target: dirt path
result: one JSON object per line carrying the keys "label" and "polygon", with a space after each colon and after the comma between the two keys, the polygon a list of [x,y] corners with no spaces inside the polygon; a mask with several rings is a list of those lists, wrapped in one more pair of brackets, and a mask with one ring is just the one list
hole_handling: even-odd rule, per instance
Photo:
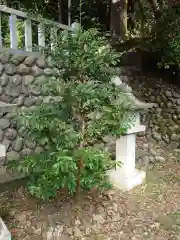
{"label": "dirt path", "polygon": [[128,193],[123,193],[113,190],[102,195],[90,194],[81,200],[80,207],[75,206],[71,198],[65,197],[65,193],[60,193],[59,198],[54,202],[46,204],[39,203],[35,200],[27,195],[23,189],[20,189],[10,197],[10,216],[6,218],[6,222],[13,235],[13,239],[24,240],[66,240],[70,239],[99,240],[149,240],[180,240],[180,163],[169,161],[170,162],[162,166],[157,166],[153,171],[148,173],[146,184],[139,187]]}

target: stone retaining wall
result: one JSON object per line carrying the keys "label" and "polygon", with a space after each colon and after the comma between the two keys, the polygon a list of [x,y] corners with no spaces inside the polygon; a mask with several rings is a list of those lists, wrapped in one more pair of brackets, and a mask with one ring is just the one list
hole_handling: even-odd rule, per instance
{"label": "stone retaining wall", "polygon": [[[145,76],[138,70],[132,67],[120,67],[119,72],[121,80],[127,83],[132,87],[134,95],[142,101],[153,102],[157,103],[157,107],[152,110],[149,115],[149,118],[144,117],[144,123],[149,126],[147,133],[138,137],[137,146],[138,144],[137,158],[144,161],[146,163],[165,160],[166,151],[170,149],[173,151],[179,152],[180,129],[180,89],[164,82],[160,79],[156,79]],[[40,81],[49,76],[56,78],[58,75],[59,70],[53,67],[51,63],[48,64],[46,60],[41,56],[25,56],[7,53],[2,53],[0,56],[0,100],[9,103],[15,103],[20,107],[30,107],[36,105],[40,105],[42,101],[41,93],[31,87],[35,81]],[[12,119],[12,113],[4,114],[0,114],[0,142],[6,146],[7,154],[6,159],[0,159],[0,165],[4,165],[9,160],[14,159],[18,159],[33,152],[40,152],[44,146],[37,146],[36,144],[25,137],[21,128],[19,130],[16,124]],[[115,139],[108,135],[100,145],[103,148],[107,147],[115,154]]]}
{"label": "stone retaining wall", "polygon": [[[58,69],[54,68],[49,64],[45,61],[44,57],[39,55],[39,57],[30,55],[31,56],[20,56],[15,54],[5,53],[0,53],[0,100],[9,103],[14,103],[21,107],[30,107],[36,105],[41,105],[42,99],[41,94],[36,89],[32,89],[31,84],[35,81],[41,81],[46,77],[51,76],[56,77],[58,74]],[[25,137],[23,133],[22,129],[18,129],[16,123],[12,119],[12,113],[4,114],[0,114],[0,142],[6,146],[7,154],[6,159],[0,159],[0,165],[5,164],[7,160],[15,159],[19,159],[24,156],[33,152],[33,151],[37,152],[41,151],[43,146],[36,146],[36,144]]]}

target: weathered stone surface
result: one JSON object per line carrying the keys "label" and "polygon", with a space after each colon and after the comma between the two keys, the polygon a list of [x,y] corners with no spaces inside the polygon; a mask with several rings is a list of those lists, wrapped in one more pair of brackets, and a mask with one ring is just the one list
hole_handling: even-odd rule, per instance
{"label": "weathered stone surface", "polygon": [[32,72],[33,76],[37,77],[38,76],[42,75],[44,71],[40,68],[36,66],[33,66],[32,68]]}
{"label": "weathered stone surface", "polygon": [[35,105],[36,105],[38,106],[42,104],[43,100],[41,97],[35,97]]}
{"label": "weathered stone surface", "polygon": [[23,77],[23,81],[25,86],[28,86],[33,83],[34,79],[35,78],[31,75],[27,75]]}
{"label": "weathered stone surface", "polygon": [[22,79],[20,75],[15,75],[11,77],[12,83],[15,85],[20,85],[22,81]]}
{"label": "weathered stone surface", "polygon": [[11,57],[11,61],[14,65],[18,65],[24,61],[25,57],[26,56],[19,56],[15,55]]}
{"label": "weathered stone surface", "polygon": [[0,113],[0,118],[2,118],[4,114],[1,110]]}
{"label": "weathered stone surface", "polygon": [[28,107],[32,106],[34,103],[34,98],[32,97],[27,97],[29,98],[25,98],[24,103],[25,106]]}
{"label": "weathered stone surface", "polygon": [[25,146],[30,149],[35,149],[36,147],[36,143],[32,141],[28,140],[25,140]]}
{"label": "weathered stone surface", "polygon": [[16,152],[20,152],[22,150],[23,146],[23,139],[19,137],[17,137],[17,138],[14,142],[12,148],[13,146],[13,148]]}
{"label": "weathered stone surface", "polygon": [[14,151],[9,151],[7,154],[6,159],[7,157],[7,161],[18,160],[20,159],[20,154]]}
{"label": "weathered stone surface", "polygon": [[13,120],[11,119],[14,118],[16,115],[16,113],[14,112],[10,112],[8,113],[3,117],[9,119],[9,120]]}
{"label": "weathered stone surface", "polygon": [[37,59],[36,64],[39,68],[43,69],[46,68],[47,64],[45,59],[43,58],[45,57],[41,57]]}
{"label": "weathered stone surface", "polygon": [[20,94],[21,90],[21,86],[8,86],[6,89],[6,95],[10,96],[11,97],[18,97]]}
{"label": "weathered stone surface", "polygon": [[6,161],[6,157],[0,157],[0,166],[1,166],[5,165]]}
{"label": "weathered stone surface", "polygon": [[11,141],[7,139],[4,139],[2,142],[2,143],[6,148],[6,150],[7,152],[11,144]]}
{"label": "weathered stone surface", "polygon": [[53,70],[55,69],[47,68],[45,69],[44,70],[44,74],[48,76],[52,76],[57,73]]}
{"label": "weathered stone surface", "polygon": [[4,87],[7,86],[9,79],[8,75],[7,75],[4,73],[0,78],[0,85]]}
{"label": "weathered stone surface", "polygon": [[21,126],[18,131],[21,136],[26,137],[25,134],[26,136],[26,130],[24,126]]}
{"label": "weathered stone surface", "polygon": [[53,67],[54,65],[54,61],[51,56],[48,56],[46,60],[47,63],[49,67]]}
{"label": "weathered stone surface", "polygon": [[20,94],[24,95],[25,96],[29,96],[29,87],[24,85],[23,83],[21,86]]}
{"label": "weathered stone surface", "polygon": [[1,101],[4,101],[6,103],[11,103],[13,99],[11,96],[7,96],[6,94],[2,94],[0,97]]}
{"label": "weathered stone surface", "polygon": [[22,75],[26,75],[29,74],[30,70],[31,69],[24,64],[20,64],[18,68],[18,73]]}
{"label": "weathered stone surface", "polygon": [[175,98],[179,98],[180,100],[180,94],[173,90],[172,93],[173,97]]}
{"label": "weathered stone surface", "polygon": [[0,56],[0,62],[4,64],[8,63],[11,57],[11,54],[7,52],[3,53],[1,53]]}
{"label": "weathered stone surface", "polygon": [[28,148],[24,148],[20,153],[22,157],[27,156],[32,154],[32,149]]}
{"label": "weathered stone surface", "polygon": [[15,99],[14,99],[12,103],[15,104],[19,105],[17,106],[22,106],[24,102],[25,96],[21,95],[17,98]]}
{"label": "weathered stone surface", "polygon": [[15,161],[16,159],[16,161],[20,159],[20,154],[14,151],[9,151],[11,152],[8,152],[6,157],[8,162],[11,161]]}
{"label": "weathered stone surface", "polygon": [[33,66],[33,65],[35,62],[37,58],[34,56],[30,56],[26,57],[26,59],[24,60],[24,64],[29,67]]}
{"label": "weathered stone surface", "polygon": [[0,131],[0,141],[3,141],[4,137],[4,131]]}
{"label": "weathered stone surface", "polygon": [[9,128],[8,128],[5,133],[5,136],[10,140],[14,140],[15,139],[17,135],[17,131],[15,129]]}
{"label": "weathered stone surface", "polygon": [[165,96],[169,98],[170,97],[172,96],[172,92],[170,90],[166,90],[165,92]]}
{"label": "weathered stone surface", "polygon": [[180,99],[177,99],[177,105],[180,105]]}
{"label": "weathered stone surface", "polygon": [[168,101],[166,105],[168,107],[166,108],[171,108],[173,106],[172,102]]}
{"label": "weathered stone surface", "polygon": [[175,112],[178,114],[180,114],[180,107],[178,106],[177,105]]}
{"label": "weathered stone surface", "polygon": [[[11,54],[2,54],[0,57],[0,100],[4,101],[4,102],[17,104],[19,106],[23,106],[32,108],[36,105],[40,105],[43,101],[42,97],[38,96],[42,93],[36,88],[31,91],[32,84],[35,80],[41,84],[46,81],[46,77],[44,75],[44,71],[46,68],[51,70],[51,72],[54,76],[58,74],[59,70],[54,68],[52,63],[52,68],[47,68],[48,66],[44,57],[37,58],[32,56],[28,57],[15,55],[11,57]],[[0,115],[1,118],[0,121],[0,141],[6,145],[6,148],[9,152],[8,156],[11,160],[11,156],[15,156],[14,160],[15,159],[19,159],[20,155],[22,156],[30,154],[33,150],[38,153],[43,151],[43,148],[36,146],[36,143],[29,140],[25,140],[26,135],[24,131],[18,126],[16,121],[12,118],[14,115],[10,113],[6,114],[4,118],[2,112]]]}
{"label": "weathered stone surface", "polygon": [[3,73],[4,69],[3,63],[2,65],[0,62],[0,75]]}
{"label": "weathered stone surface", "polygon": [[5,64],[5,72],[6,74],[11,76],[15,74],[16,74],[17,70],[17,67],[11,64],[7,64],[6,66]]}
{"label": "weathered stone surface", "polygon": [[0,85],[0,95],[4,94],[3,93],[3,89]]}
{"label": "weathered stone surface", "polygon": [[172,141],[179,141],[180,137],[180,136],[174,133],[172,133],[171,138]]}
{"label": "weathered stone surface", "polygon": [[34,86],[30,88],[30,91],[32,95],[36,96],[40,96],[41,94],[40,89],[39,89],[35,86]]}
{"label": "weathered stone surface", "polygon": [[10,121],[7,119],[4,118],[0,119],[0,130],[3,130],[9,127],[10,125]]}
{"label": "weathered stone surface", "polygon": [[[60,74],[63,70],[59,70],[58,68],[54,68],[54,74],[55,72],[54,76],[59,76]],[[128,88],[132,90],[130,87]]]}

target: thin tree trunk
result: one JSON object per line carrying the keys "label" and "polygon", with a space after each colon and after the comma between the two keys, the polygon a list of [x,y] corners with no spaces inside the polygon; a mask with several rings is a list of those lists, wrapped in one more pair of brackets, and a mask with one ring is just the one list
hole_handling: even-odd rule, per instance
{"label": "thin tree trunk", "polygon": [[120,10],[120,28],[121,34],[121,38],[123,41],[127,33],[127,0],[123,0],[123,1],[121,0],[122,4]]}
{"label": "thin tree trunk", "polygon": [[62,23],[62,0],[58,0],[58,19],[59,23]]}
{"label": "thin tree trunk", "polygon": [[144,13],[142,0],[139,1],[140,9],[140,16],[141,14],[140,19],[140,35],[142,41],[144,37],[144,29],[145,21],[145,17]]}
{"label": "thin tree trunk", "polygon": [[137,1],[133,0],[128,0],[128,18],[129,16],[128,23],[128,27],[129,25],[131,29],[134,29],[135,27],[135,21],[133,16],[134,14],[135,6],[135,2]]}
{"label": "thin tree trunk", "polygon": [[148,1],[150,4],[152,8],[154,15],[154,16],[157,22],[161,16],[161,12],[159,4],[157,0],[148,0]]}
{"label": "thin tree trunk", "polygon": [[[76,189],[76,193],[75,197],[77,202],[79,202],[81,191],[81,176],[82,170],[84,167],[83,159],[82,158],[80,159],[79,160],[77,164],[78,169],[77,176]],[[85,122],[83,118],[82,119],[82,124],[81,129],[82,139],[80,145],[80,149],[83,149],[84,145],[85,129]]]}
{"label": "thin tree trunk", "polygon": [[172,8],[172,0],[168,0],[168,8]]}
{"label": "thin tree trunk", "polygon": [[127,0],[112,0],[111,7],[111,36],[113,40],[124,40],[127,32]]}

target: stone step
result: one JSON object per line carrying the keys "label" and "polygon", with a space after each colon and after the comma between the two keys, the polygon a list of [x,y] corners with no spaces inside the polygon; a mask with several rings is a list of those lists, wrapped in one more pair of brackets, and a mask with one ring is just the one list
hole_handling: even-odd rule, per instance
{"label": "stone step", "polygon": [[9,173],[6,171],[6,167],[0,167],[0,192],[4,192],[5,191],[10,190],[10,191],[19,187],[23,185],[25,185],[27,179],[28,178],[21,175],[13,174],[13,175]]}

